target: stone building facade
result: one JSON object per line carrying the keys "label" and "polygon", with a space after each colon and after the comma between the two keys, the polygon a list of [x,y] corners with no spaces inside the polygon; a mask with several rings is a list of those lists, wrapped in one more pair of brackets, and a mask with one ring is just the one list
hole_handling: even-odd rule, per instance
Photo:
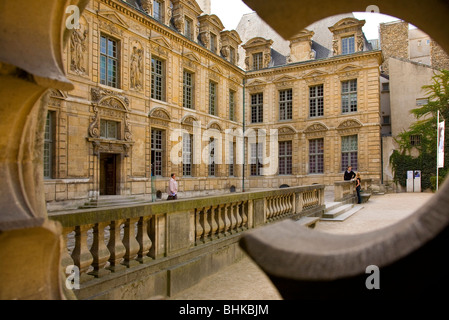
{"label": "stone building facade", "polygon": [[[381,52],[368,50],[357,39],[361,37],[361,23],[356,19],[342,20],[339,25],[330,26],[341,32],[336,38],[339,48],[350,46],[349,52],[335,51],[335,56],[324,59],[304,53],[310,45],[311,32],[292,39],[292,46],[299,48],[285,65],[270,65],[273,55],[269,39],[258,38],[244,44],[235,30],[225,30],[217,15],[205,14],[196,1],[182,0],[91,0],[80,19],[80,26],[73,34],[65,51],[64,67],[76,90],[68,92],[53,90],[45,102],[48,106],[44,156],[45,194],[49,210],[75,207],[104,195],[165,195],[170,174],[174,172],[178,176],[180,195],[189,196],[272,187],[325,183],[329,185],[341,178],[344,164],[351,164],[367,178],[380,179],[379,67],[381,60]],[[258,70],[242,70],[238,65],[241,44],[247,49],[248,66],[256,66]],[[274,155],[275,161],[281,164],[269,172],[270,163],[260,163],[256,154]],[[269,145],[276,137],[269,134],[270,129],[277,129],[279,144]],[[262,60],[254,60],[254,55],[261,48]],[[255,133],[257,146],[253,146],[251,132]],[[263,144],[260,132],[267,133]],[[259,108],[253,120],[253,107]],[[311,115],[311,103],[316,113]]]}

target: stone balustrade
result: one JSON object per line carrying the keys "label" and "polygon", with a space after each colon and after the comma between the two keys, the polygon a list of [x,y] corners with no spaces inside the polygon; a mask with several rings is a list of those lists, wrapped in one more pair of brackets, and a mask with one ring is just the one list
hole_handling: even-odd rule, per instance
{"label": "stone balustrade", "polygon": [[[93,296],[105,296],[104,280],[109,283],[109,289],[117,293],[120,281],[114,281],[132,270],[142,271],[142,267],[147,266],[159,271],[163,268],[170,269],[173,275],[163,277],[164,281],[174,281],[177,266],[188,263],[206,254],[212,254],[215,249],[237,244],[243,231],[287,218],[298,219],[304,216],[321,216],[324,206],[324,185],[308,186],[242,193],[201,198],[140,204],[124,208],[116,207],[61,212],[49,215],[50,219],[61,222],[63,229],[63,243],[62,266],[64,273],[68,266],[74,265],[79,268],[81,289],[75,291],[78,298],[89,298]],[[170,294],[185,287],[167,284],[163,290],[156,290],[150,295]],[[102,286],[97,285],[101,279]]]}
{"label": "stone balustrade", "polygon": [[[349,200],[355,196],[356,196],[356,182],[354,181],[338,181],[334,183],[334,201],[338,202],[342,202],[348,200]],[[362,184],[362,191],[366,193],[371,191],[372,179],[362,179],[361,186]]]}

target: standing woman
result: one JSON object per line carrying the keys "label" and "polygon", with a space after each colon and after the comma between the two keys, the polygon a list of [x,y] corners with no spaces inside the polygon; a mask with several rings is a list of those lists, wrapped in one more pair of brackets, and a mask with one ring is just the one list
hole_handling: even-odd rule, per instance
{"label": "standing woman", "polygon": [[356,177],[356,188],[358,200],[358,204],[360,204],[362,203],[361,196],[361,181],[360,174],[361,173],[357,172]]}

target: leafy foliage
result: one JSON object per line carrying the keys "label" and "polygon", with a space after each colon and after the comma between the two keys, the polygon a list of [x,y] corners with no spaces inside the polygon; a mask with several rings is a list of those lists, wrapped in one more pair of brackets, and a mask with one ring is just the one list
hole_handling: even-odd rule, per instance
{"label": "leafy foliage", "polygon": [[[425,92],[428,99],[428,103],[418,108],[413,109],[411,112],[415,117],[418,120],[410,126],[409,130],[403,132],[395,139],[399,146],[399,150],[395,150],[389,159],[393,169],[395,183],[399,182],[402,186],[406,185],[407,170],[422,170],[422,189],[430,188],[435,189],[437,157],[437,122],[438,110],[443,119],[440,116],[440,121],[446,118],[445,127],[445,143],[444,147],[447,151],[449,133],[447,129],[449,122],[449,70],[442,70],[441,73],[434,74],[431,84],[422,87]],[[448,173],[449,156],[448,152],[445,152],[445,167],[439,170],[439,182],[441,183]],[[420,143],[417,145],[412,144],[411,136],[420,136]],[[413,147],[420,153],[416,158],[411,155]]]}

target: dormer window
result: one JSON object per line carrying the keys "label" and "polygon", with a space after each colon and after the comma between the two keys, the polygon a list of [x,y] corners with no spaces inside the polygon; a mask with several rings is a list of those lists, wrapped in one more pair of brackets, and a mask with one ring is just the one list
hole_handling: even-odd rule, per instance
{"label": "dormer window", "polygon": [[193,38],[193,27],[192,29],[193,22],[192,20],[186,17],[185,20],[184,31],[184,35],[190,40],[194,39]]}
{"label": "dormer window", "polygon": [[154,0],[153,5],[153,18],[157,20],[162,23],[163,23],[163,3],[162,1]]}
{"label": "dormer window", "polygon": [[355,37],[353,36],[349,36],[351,37],[345,37],[341,39],[342,43],[341,42],[342,48],[342,54],[351,54],[355,52]]}
{"label": "dormer window", "polygon": [[217,37],[215,34],[211,33],[210,34],[210,50],[215,53],[216,53],[217,43],[216,45]]}
{"label": "dormer window", "polygon": [[229,50],[230,54],[230,58],[229,58],[230,63],[235,64],[236,60],[235,53],[235,49],[232,47],[231,46]]}
{"label": "dormer window", "polygon": [[261,52],[253,54],[253,70],[259,70],[263,68],[263,54],[264,53]]}

